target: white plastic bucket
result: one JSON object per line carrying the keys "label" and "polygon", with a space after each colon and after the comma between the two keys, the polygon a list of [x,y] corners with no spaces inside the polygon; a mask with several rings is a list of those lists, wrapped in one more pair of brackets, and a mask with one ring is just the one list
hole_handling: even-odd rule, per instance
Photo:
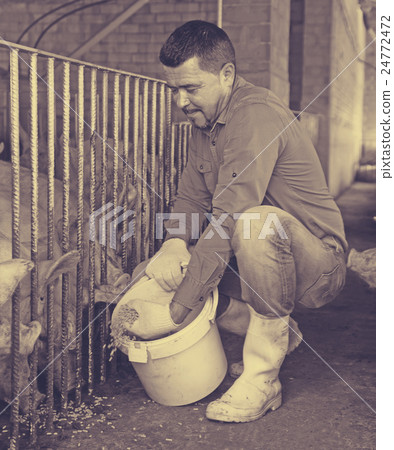
{"label": "white plastic bucket", "polygon": [[151,341],[129,341],[127,345],[122,345],[121,350],[128,353],[129,358],[146,392],[152,400],[164,405],[173,406],[186,405],[197,401],[208,395],[218,387],[226,375],[227,367],[227,362],[218,330],[214,321],[218,299],[218,292],[216,288],[199,314],[191,323],[178,332],[167,337]]}

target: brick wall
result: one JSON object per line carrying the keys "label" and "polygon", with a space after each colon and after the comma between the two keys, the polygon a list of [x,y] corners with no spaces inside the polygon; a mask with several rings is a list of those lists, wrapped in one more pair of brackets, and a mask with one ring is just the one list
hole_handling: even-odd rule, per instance
{"label": "brick wall", "polygon": [[322,120],[319,121],[319,140],[316,148],[326,176],[328,172],[329,146],[329,123],[326,119],[328,111],[329,97],[329,90],[322,92],[329,82],[330,52],[331,12],[330,2],[323,0],[304,0],[305,15],[304,22],[304,43],[302,73],[302,96],[300,104],[301,109],[307,108],[307,112],[315,114],[319,114]]}
{"label": "brick wall", "polygon": [[[149,76],[161,78],[161,70],[158,60],[158,53],[162,44],[175,27],[189,20],[198,19],[206,20],[215,22],[217,18],[217,6],[216,1],[203,0],[150,0],[146,5],[80,58],[92,62]],[[40,43],[38,48],[64,55],[69,54],[96,33],[133,3],[129,0],[118,0],[86,9],[68,17],[49,30]],[[16,1],[3,0],[0,5],[0,27],[2,38],[15,42],[25,27],[42,14],[64,3],[64,0],[40,1]],[[41,32],[53,19],[70,10],[71,6],[46,18],[30,31],[21,43],[31,47]],[[7,67],[8,62],[3,55],[0,59],[0,67]]]}
{"label": "brick wall", "polygon": [[290,16],[290,0],[281,0],[280,2],[273,0],[225,0],[223,10],[223,26],[233,43],[236,51],[238,70],[246,79],[254,84],[270,88],[288,104],[289,98],[288,59],[288,47]]}

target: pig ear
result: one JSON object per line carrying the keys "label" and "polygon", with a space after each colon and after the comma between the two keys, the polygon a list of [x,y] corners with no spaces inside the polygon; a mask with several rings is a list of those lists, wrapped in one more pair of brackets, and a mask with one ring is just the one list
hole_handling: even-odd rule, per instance
{"label": "pig ear", "polygon": [[13,259],[8,261],[2,262],[0,264],[0,306],[2,305],[10,298],[18,284],[27,274],[27,273],[31,271],[34,266],[33,262],[23,259]]}
{"label": "pig ear", "polygon": [[77,264],[80,260],[80,256],[79,251],[75,250],[67,253],[54,262],[55,261],[43,261],[39,263],[40,282],[40,286],[41,290],[45,288],[48,284],[56,280],[60,275],[64,273],[69,273],[76,269]]}

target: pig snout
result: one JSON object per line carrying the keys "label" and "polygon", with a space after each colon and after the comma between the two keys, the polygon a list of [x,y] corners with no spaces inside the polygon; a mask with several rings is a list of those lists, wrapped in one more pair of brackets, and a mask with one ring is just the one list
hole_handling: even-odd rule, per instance
{"label": "pig snout", "polygon": [[113,285],[115,287],[121,288],[126,286],[130,281],[131,280],[131,276],[130,275],[126,273],[122,273],[116,280]]}
{"label": "pig snout", "polygon": [[32,321],[27,325],[21,324],[20,335],[21,335],[20,344],[21,342],[20,349],[20,353],[24,355],[29,355],[33,350],[35,344],[41,332],[41,324],[37,321]]}

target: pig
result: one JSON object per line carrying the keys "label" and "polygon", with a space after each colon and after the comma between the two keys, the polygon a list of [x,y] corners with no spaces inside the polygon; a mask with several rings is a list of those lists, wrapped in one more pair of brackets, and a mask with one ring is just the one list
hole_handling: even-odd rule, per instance
{"label": "pig", "polygon": [[[38,205],[38,264],[39,286],[39,313],[41,325],[39,368],[43,370],[46,366],[46,341],[47,332],[46,309],[46,285],[52,280],[56,279],[60,273],[65,272],[70,273],[70,287],[68,327],[68,340],[70,353],[69,364],[71,374],[73,375],[72,367],[75,366],[75,339],[76,327],[75,310],[76,266],[79,260],[79,252],[75,251],[63,256],[61,248],[62,201],[56,201],[62,194],[62,184],[55,179],[55,196],[54,217],[56,228],[54,235],[54,259],[47,262],[47,214],[46,210],[47,196],[47,178],[39,174],[38,183],[39,192]],[[11,173],[10,163],[0,160],[0,211],[4,212],[0,216],[0,261],[11,258],[12,254],[11,240],[12,236],[10,211],[11,211]],[[30,259],[30,216],[31,204],[30,183],[31,173],[28,169],[21,167],[20,180],[20,243],[21,257]],[[61,351],[61,284],[59,279],[55,284],[55,297],[54,301],[55,315],[55,355]],[[110,254],[108,260],[108,285],[126,283],[131,277],[120,269],[119,258]],[[30,315],[30,281],[27,277],[21,284],[21,315],[26,324]],[[88,266],[89,258],[87,241],[88,231],[88,221],[85,221],[84,266],[85,284],[89,274]],[[75,248],[76,244],[75,209],[70,211],[70,247]],[[99,262],[100,254],[100,244],[96,241],[96,284],[100,279],[100,266]],[[55,361],[55,369],[57,373],[54,380],[60,380],[59,372],[60,358]],[[69,376],[70,389],[74,383],[73,376]],[[44,276],[56,272],[56,278]],[[69,205],[74,206],[75,202],[71,197]],[[6,314],[10,318],[10,305]],[[86,306],[88,297],[84,296]],[[58,388],[61,383],[56,381]]]}
{"label": "pig", "polygon": [[[70,295],[67,331],[68,331],[67,345],[69,350],[75,350],[76,320],[75,295],[72,290],[73,283],[75,289],[75,272],[79,257],[79,252],[72,251],[54,260],[38,261],[38,320],[40,328],[38,344],[39,362],[39,370],[45,369],[47,365],[46,349],[47,327],[47,301],[46,296],[48,283],[54,283],[54,336],[55,354],[61,353],[62,339],[61,333],[62,325],[62,291],[59,276],[64,273],[70,273]],[[29,323],[31,314],[30,279],[26,277],[20,282],[20,315],[22,323]],[[9,258],[12,253],[11,240],[0,231],[0,260],[5,268],[1,273],[6,273],[6,268],[12,263],[3,260]],[[17,274],[15,266],[11,266],[7,275],[7,282],[0,277],[0,293],[10,292],[9,285],[16,286]],[[11,321],[12,305],[9,296],[0,306],[1,317]],[[75,366],[75,355],[71,355],[68,363],[71,367]],[[23,244],[20,249],[22,255],[27,257],[28,251]],[[76,380],[70,375],[70,390]],[[60,362],[60,357],[58,362],[54,363],[56,369]],[[6,295],[1,295],[4,300]],[[55,380],[60,380],[58,376]],[[60,382],[57,387],[60,388]]]}
{"label": "pig", "polygon": [[[0,263],[0,399],[12,403],[11,378],[12,359],[11,354],[11,317],[4,313],[3,308],[5,304],[10,304],[12,295],[16,287],[23,278],[30,272],[33,267],[33,262],[23,259],[12,259]],[[20,323],[19,375],[19,388],[21,393],[19,397],[21,411],[25,414],[28,410],[29,404],[29,390],[25,389],[29,383],[30,370],[28,361],[28,357],[32,352],[35,344],[41,332],[41,324],[37,321],[31,321],[26,324]],[[39,392],[35,397],[35,403],[34,407],[35,409],[45,396]]]}
{"label": "pig", "polygon": [[[30,248],[31,187],[30,185],[31,173],[28,168],[20,167],[20,184],[20,236],[21,243]],[[11,179],[11,166],[9,162],[0,161],[0,211],[4,212],[0,216],[0,229],[11,239],[11,221],[10,217],[12,188]],[[45,260],[47,252],[47,178],[39,173],[38,182],[39,196],[38,201],[38,260]],[[62,227],[63,208],[62,203],[62,184],[59,180],[55,180],[55,194],[54,215],[55,229],[54,258],[61,257]],[[89,254],[88,250],[89,228],[89,208],[85,201],[84,208],[83,230],[84,234],[83,250],[84,257],[83,262],[84,274],[86,282],[89,274]],[[107,284],[114,284],[123,274],[120,257],[109,252],[107,271]],[[70,211],[69,215],[70,229],[70,249],[76,249],[77,223],[77,202],[75,197],[70,196]],[[96,251],[95,274],[96,284],[100,279],[100,242],[95,241]]]}

